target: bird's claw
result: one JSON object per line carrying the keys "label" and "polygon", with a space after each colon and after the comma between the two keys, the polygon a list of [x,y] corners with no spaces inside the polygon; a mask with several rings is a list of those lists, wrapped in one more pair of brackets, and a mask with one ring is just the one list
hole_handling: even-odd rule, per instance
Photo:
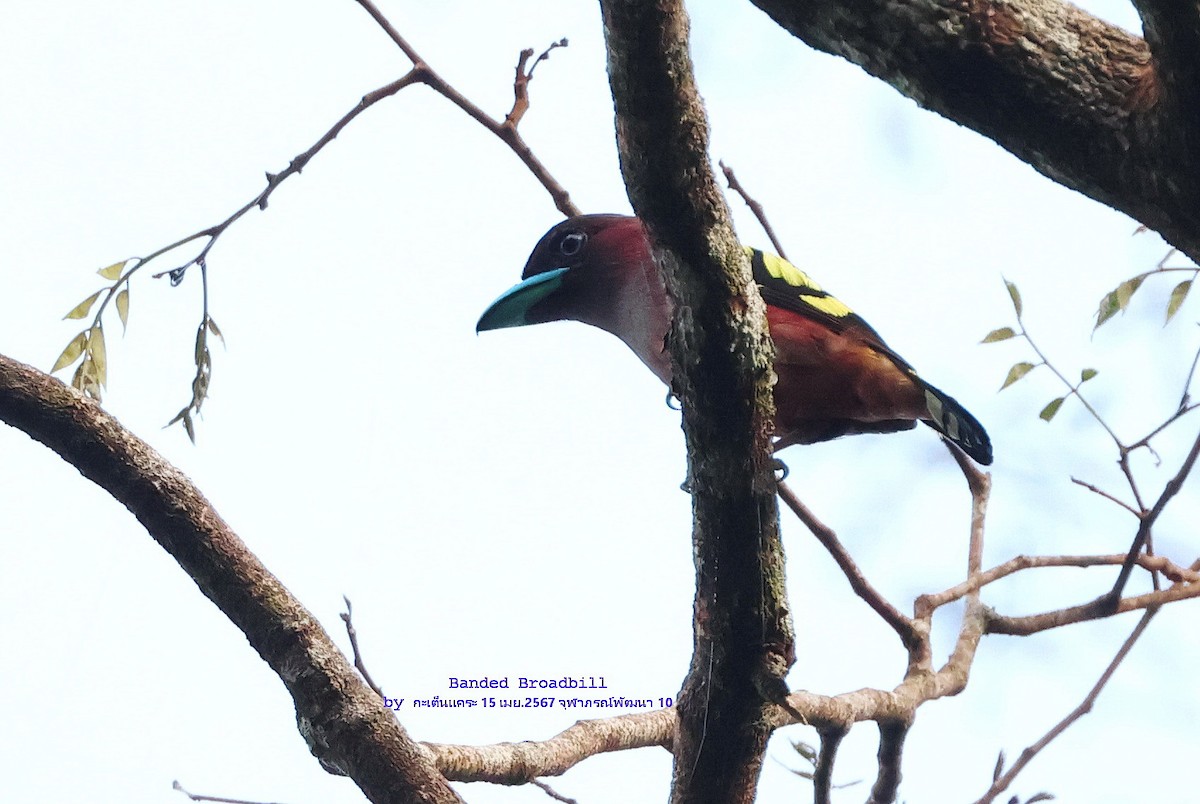
{"label": "bird's claw", "polygon": [[780,483],[788,478],[790,471],[787,465],[780,459],[776,457],[772,459],[772,470],[776,475],[776,482]]}

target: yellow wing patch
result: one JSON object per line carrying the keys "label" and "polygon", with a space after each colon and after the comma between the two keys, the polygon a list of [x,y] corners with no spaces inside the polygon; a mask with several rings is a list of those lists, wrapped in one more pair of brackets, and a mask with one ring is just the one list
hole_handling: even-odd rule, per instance
{"label": "yellow wing patch", "polygon": [[803,271],[777,255],[769,254],[746,246],[747,253],[755,263],[771,277],[797,289],[799,300],[804,304],[832,317],[839,318],[854,315],[849,307],[826,291]]}

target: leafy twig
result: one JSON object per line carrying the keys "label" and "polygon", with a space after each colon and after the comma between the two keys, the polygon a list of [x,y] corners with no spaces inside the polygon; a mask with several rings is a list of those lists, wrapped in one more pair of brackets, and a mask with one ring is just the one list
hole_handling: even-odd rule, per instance
{"label": "leafy twig", "polygon": [[557,208],[567,216],[579,214],[569,195],[533,153],[516,129],[529,106],[528,86],[536,65],[547,59],[554,49],[567,46],[566,38],[554,43],[529,64],[533,50],[521,51],[516,71],[513,108],[503,120],[494,120],[450,85],[424,61],[370,0],[356,0],[392,39],[413,64],[410,70],[399,78],[366,94],[308,149],[294,157],[283,171],[266,174],[266,187],[221,222],[187,235],[142,257],[129,258],[99,271],[114,284],[89,296],[69,312],[67,318],[85,318],[95,302],[104,295],[91,326],[71,339],[51,370],[56,372],[83,358],[72,380],[76,388],[99,400],[107,381],[107,362],[101,316],[113,298],[123,326],[127,323],[130,279],[142,268],[171,252],[197,240],[206,241],[196,254],[180,265],[154,274],[154,278],[169,277],[173,286],[180,284],[192,265],[201,269],[203,309],[196,336],[195,361],[197,370],[192,383],[192,399],[167,425],[181,421],[190,439],[195,440],[194,420],[207,396],[211,375],[211,356],[207,344],[207,333],[222,337],[209,312],[207,260],[219,237],[252,209],[266,210],[271,195],[285,180],[298,173],[348,125],[370,107],[414,84],[424,84],[445,97],[499,138],[514,151],[551,196]]}

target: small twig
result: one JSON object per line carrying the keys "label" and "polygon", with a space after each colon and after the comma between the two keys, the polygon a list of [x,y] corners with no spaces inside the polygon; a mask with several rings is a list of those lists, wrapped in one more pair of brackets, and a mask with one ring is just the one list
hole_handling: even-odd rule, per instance
{"label": "small twig", "polygon": [[568,46],[568,40],[564,38],[557,42],[553,43],[526,69],[526,65],[529,59],[533,54],[533,49],[526,49],[521,51],[515,72],[514,85],[514,103],[512,109],[505,118],[504,125],[515,129],[530,106],[528,86],[533,77],[534,71],[539,63],[548,59],[553,49]]}
{"label": "small twig", "polygon": [[915,645],[919,637],[912,620],[903,614],[882,596],[867,579],[832,530],[817,519],[813,513],[804,505],[786,483],[778,482],[778,495],[814,535],[830,554],[846,577],[855,593],[869,605],[900,637],[906,648]]}
{"label": "small twig", "polygon": [[732,168],[725,165],[723,161],[719,161],[719,165],[727,181],[729,188],[739,194],[758,220],[771,242],[778,256],[787,259],[786,253],[774,232],[766,216],[765,211],[761,204],[750,196],[737,179]]}
{"label": "small twig", "polygon": [[[560,212],[569,217],[579,215],[580,211],[571,200],[567,192],[536,157],[517,131],[515,121],[510,124],[508,118],[502,121],[495,120],[460,93],[437,73],[398,32],[370,0],[356,0],[372,17],[397,45],[413,64],[413,72],[419,72],[421,82],[450,101],[509,146],[550,194]],[[543,56],[548,57],[549,51],[559,46],[565,46],[565,39],[547,49]],[[532,76],[526,73],[524,82],[518,81],[521,87],[525,87]],[[528,56],[519,60],[518,69],[522,67]],[[514,104],[514,109],[521,103],[518,98]]]}
{"label": "small twig", "polygon": [[1151,529],[1165,508],[1166,504],[1179,492],[1200,455],[1200,435],[1198,435],[1176,475],[1167,482],[1154,506],[1141,517],[1138,530],[1117,580],[1110,594],[1115,601],[1122,594],[1138,555],[1149,541]]}
{"label": "small twig", "polygon": [[975,804],[990,804],[1006,789],[1035,756],[1074,723],[1091,711],[1100,693],[1146,629],[1150,621],[1158,611],[1158,607],[1153,607],[1146,611],[1135,628],[1122,645],[1097,682],[1079,705],[1051,729],[1038,741],[1024,750],[1018,759],[1009,770],[996,778],[990,788]]}
{"label": "small twig", "polygon": [[1127,510],[1135,516],[1140,518],[1141,512],[1125,502],[1092,484],[1072,476],[1070,479],[1074,483],[1087,489],[1105,498]]}
{"label": "small twig", "polygon": [[351,645],[354,661],[354,665],[368,686],[381,698],[385,698],[383,691],[373,680],[367,669],[363,660],[357,638],[357,633],[352,621],[352,604],[348,597],[342,596],[346,606],[346,612],[339,614],[345,625]]}
{"label": "small twig", "polygon": [[406,87],[421,81],[421,73],[416,68],[398,79],[366,94],[307,150],[295,156],[281,173],[266,173],[267,184],[256,196],[221,222],[187,236],[144,257],[138,258],[139,264],[128,272],[132,273],[147,263],[162,255],[197,239],[208,238],[207,242],[196,257],[178,268],[153,274],[154,279],[171,274],[173,284],[177,284],[184,270],[194,264],[203,264],[218,239],[237,221],[254,208],[265,210],[274,191],[291,176],[300,173],[312,158],[335,139],[347,125],[363,112],[380,101],[390,97]]}
{"label": "small twig", "polygon": [[1149,448],[1149,443],[1151,439],[1192,411],[1200,407],[1200,403],[1191,405],[1183,404],[1180,408],[1165,421],[1152,430],[1149,434],[1137,441],[1133,442],[1128,446],[1128,450],[1132,451],[1142,447]]}
{"label": "small twig", "polygon": [[188,791],[176,780],[172,784],[173,789],[184,794],[192,801],[205,802],[217,802],[221,804],[273,804],[270,802],[258,802],[249,800],[194,794]]}
{"label": "small twig", "polygon": [[1124,444],[1100,414],[1087,400],[1080,391],[1079,387],[1082,383],[1072,384],[1043,353],[1029,334],[1021,313],[1019,310],[1016,314],[1017,321],[1020,328],[1020,335],[1028,344],[1040,360],[1068,389],[1068,396],[1075,396],[1099,425],[1105,430],[1120,450],[1124,452],[1126,448]]}
{"label": "small twig", "polygon": [[1186,377],[1183,390],[1181,396],[1179,407],[1181,410],[1187,407],[1190,399],[1190,388],[1196,372],[1198,363],[1200,365],[1200,348],[1198,348]]}
{"label": "small twig", "polygon": [[564,796],[555,791],[550,785],[537,779],[532,779],[529,783],[539,788],[551,798],[557,801],[564,802],[564,804],[579,804],[575,799]]}

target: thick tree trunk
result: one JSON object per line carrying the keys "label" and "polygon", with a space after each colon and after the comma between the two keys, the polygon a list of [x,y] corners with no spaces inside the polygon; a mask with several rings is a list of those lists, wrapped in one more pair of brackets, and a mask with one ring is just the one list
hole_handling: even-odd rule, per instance
{"label": "thick tree trunk", "polygon": [[783,677],[793,660],[793,640],[786,600],[770,442],[774,408],[771,387],[772,347],[765,327],[765,310],[729,222],[729,212],[709,166],[707,121],[693,81],[688,45],[688,22],[681,0],[602,0],[622,168],[633,208],[647,224],[676,309],[671,335],[674,389],[682,404],[693,500],[693,536],[697,577],[692,663],[678,702],[679,732],[675,744],[674,801],[752,801],[770,728],[770,701],[787,697]]}

